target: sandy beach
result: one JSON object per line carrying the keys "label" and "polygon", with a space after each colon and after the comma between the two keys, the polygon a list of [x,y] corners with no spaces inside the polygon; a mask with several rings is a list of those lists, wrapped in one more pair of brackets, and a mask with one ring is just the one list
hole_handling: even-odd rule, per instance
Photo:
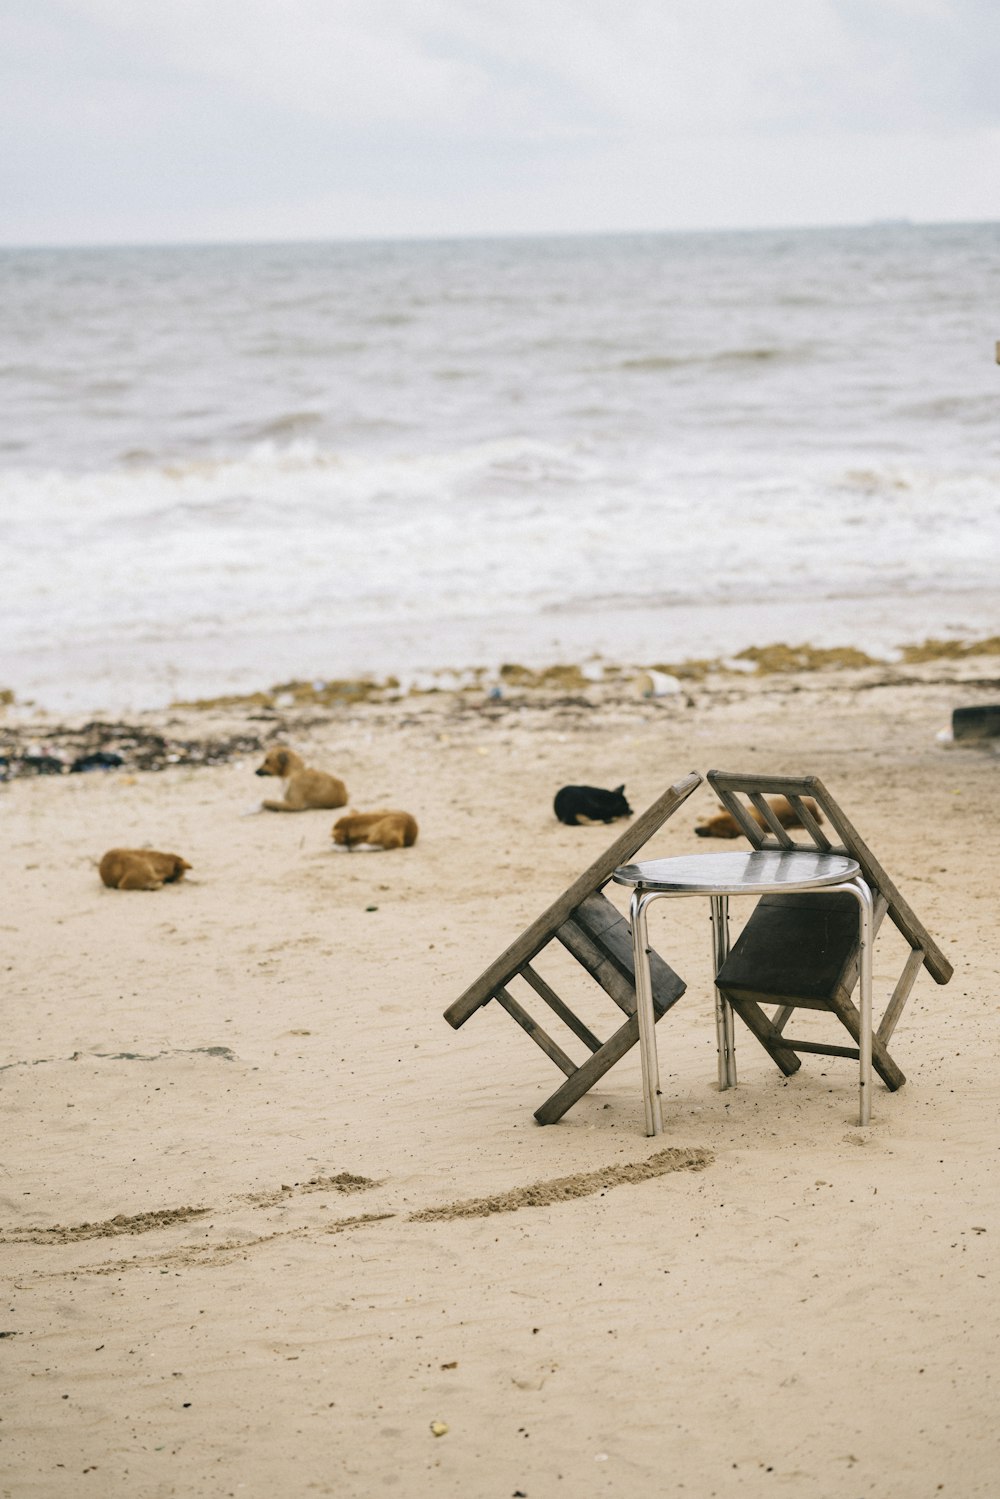
{"label": "sandy beach", "polygon": [[[134,721],[144,734],[219,752],[180,755],[158,771],[129,763],[95,774],[19,776],[0,786],[6,890],[1,922],[6,1013],[0,1088],[5,1127],[0,1184],[2,1499],[213,1499],[311,1495],[550,1499],[554,1496],[794,1496],[798,1499],[985,1499],[996,1494],[1000,1114],[998,1110],[997,755],[938,742],[955,707],[999,700],[1000,655],[813,670],[695,675],[664,697],[646,698],[628,676],[413,695],[248,702],[169,710]],[[871,1128],[858,1129],[856,1063],[815,1056],[786,1081],[745,1029],[738,1032],[739,1087],[717,1089],[707,906],[656,907],[651,938],[689,987],[658,1031],[666,1133],[646,1139],[635,1050],[552,1128],[531,1116],[558,1073],[494,1004],[453,1032],[441,1012],[609,844],[617,829],[561,826],[552,815],[553,792],[567,782],[624,787],[637,812],[690,769],[820,775],[955,965],[947,988],[921,974],[891,1046],[909,1081],[895,1094],[876,1083]],[[330,813],[250,814],[269,784],[253,777],[263,747],[285,742],[346,781],[352,807],[404,807],[421,825],[415,847],[381,855],[334,854]],[[186,882],[147,894],[103,889],[95,865],[116,844],[178,851],[194,866]],[[13,703],[0,711],[6,753],[66,751],[68,727]],[[646,856],[705,851],[693,825],[715,802],[703,786],[645,849]],[[892,944],[875,958],[876,1011],[883,1007],[898,970]]]}

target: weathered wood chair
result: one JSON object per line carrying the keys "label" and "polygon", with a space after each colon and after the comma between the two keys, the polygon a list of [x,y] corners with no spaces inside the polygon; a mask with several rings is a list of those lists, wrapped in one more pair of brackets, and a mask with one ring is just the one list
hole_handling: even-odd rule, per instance
{"label": "weathered wood chair", "polygon": [[[850,894],[771,894],[761,897],[720,968],[716,980],[721,999],[732,1007],[786,1076],[800,1068],[800,1053],[857,1058],[861,1016],[850,996],[858,980],[859,947],[857,909]],[[938,984],[948,983],[954,969],[825,786],[815,777],[796,778],[710,771],[706,778],[755,850],[814,848],[826,853],[845,854],[857,861],[874,900],[873,929],[876,934],[886,914],[909,944],[909,955],[872,1038],[872,1064],[890,1090],[899,1089],[906,1077],[886,1049],[921,967],[926,967]],[[828,1010],[846,1027],[856,1045],[849,1047],[787,1037],[784,1029],[796,1009]],[[802,826],[785,829],[769,805],[766,796],[786,796]],[[831,830],[831,837],[803,801],[812,797]],[[763,828],[751,814],[751,806],[761,815]],[[761,1006],[777,1006],[769,1016]]]}
{"label": "weathered wood chair", "polygon": [[[631,934],[627,921],[601,892],[618,866],[631,858],[673,814],[703,779],[693,772],[668,790],[629,825],[617,840],[443,1013],[456,1030],[492,999],[502,1006],[566,1076],[566,1080],[534,1113],[540,1124],[555,1123],[582,1095],[639,1041]],[[532,965],[540,952],[555,940],[569,953],[628,1017],[605,1042],[600,1040]],[[580,1066],[538,1024],[507,988],[517,979],[528,986],[591,1053]],[[684,994],[685,984],[661,958],[651,953],[654,1012],[657,1020]]]}

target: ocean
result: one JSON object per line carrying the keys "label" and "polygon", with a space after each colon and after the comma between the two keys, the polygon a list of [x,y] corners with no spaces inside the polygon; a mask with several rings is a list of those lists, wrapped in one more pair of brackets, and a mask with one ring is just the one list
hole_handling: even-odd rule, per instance
{"label": "ocean", "polygon": [[928,636],[972,638],[1000,631],[1000,225],[902,225],[831,229],[396,242],[0,250],[0,687],[50,710],[124,711],[306,679],[423,674],[437,669],[606,659],[621,664],[673,663],[773,643],[856,646],[887,656]]}

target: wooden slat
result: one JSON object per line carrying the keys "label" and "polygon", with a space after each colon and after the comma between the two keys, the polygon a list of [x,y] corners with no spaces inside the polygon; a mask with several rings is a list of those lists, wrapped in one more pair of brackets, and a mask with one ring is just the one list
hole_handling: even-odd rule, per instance
{"label": "wooden slat", "polygon": [[[631,929],[627,920],[602,893],[594,893],[578,906],[572,916],[571,921],[617,969],[634,993],[634,955]],[[686,984],[655,951],[650,949],[648,954],[654,1006],[661,1014],[685,993]],[[630,998],[628,1009],[630,1014],[635,1005]]]}
{"label": "wooden slat", "polygon": [[725,808],[735,820],[744,835],[755,849],[760,849],[765,841],[765,833],[751,816],[741,799],[724,788],[716,787],[717,794]]}
{"label": "wooden slat", "polygon": [[891,918],[913,948],[919,948],[924,952],[923,962],[938,984],[946,984],[953,975],[953,967],[935,941],[926,930],[889,876],[821,782],[817,778],[813,795],[842,839],[846,848],[859,863],[869,884],[880,892],[886,900]]}
{"label": "wooden slat", "polygon": [[785,1005],[780,1007],[772,1018],[772,1022],[775,1029],[779,1033],[783,1031],[785,1025],[794,1012],[795,1006],[789,1005]]}
{"label": "wooden slat", "polygon": [[599,1051],[602,1043],[564,1002],[545,980],[528,963],[521,969],[520,975],[575,1035],[593,1052]]}
{"label": "wooden slat", "polygon": [[634,1014],[614,1033],[598,1052],[584,1062],[534,1113],[535,1119],[542,1125],[553,1124],[618,1061],[638,1042],[638,1020]]}
{"label": "wooden slat", "polygon": [[922,949],[914,948],[907,959],[903,970],[880,1022],[876,1033],[882,1044],[888,1044],[907,1000],[916,978],[923,964],[925,955]]}
{"label": "wooden slat", "polygon": [[819,849],[825,852],[831,851],[831,844],[822,828],[816,820],[805,803],[804,799],[794,794],[788,794],[787,799],[798,817],[801,823]]}
{"label": "wooden slat", "polygon": [[557,929],[589,894],[608,883],[616,868],[630,860],[635,854],[702,782],[701,776],[694,771],[676,783],[634,820],[598,859],[509,946],[443,1014],[453,1028],[458,1028],[478,1009],[492,998],[498,985],[506,983],[551,940]]}
{"label": "wooden slat", "polygon": [[857,1047],[846,1047],[786,1038],[786,1044],[797,1052],[858,1059],[859,1051]]}
{"label": "wooden slat", "polygon": [[[601,945],[608,934],[623,926],[627,935],[629,931],[627,921],[615,905],[602,892],[594,892],[583,900],[573,912],[573,918]],[[629,949],[631,946],[629,933],[628,941]]]}
{"label": "wooden slat", "polygon": [[[793,1012],[800,1009],[821,1012],[830,1010],[829,998],[790,995],[779,992],[772,989],[757,989],[746,983],[738,987],[727,986],[722,989],[724,995],[731,999],[738,994],[762,1006],[771,1006],[777,1004],[781,1007],[778,1013]],[[775,1018],[772,1022],[779,1033],[783,1029],[784,1021],[780,1027]]]}
{"label": "wooden slat", "polygon": [[556,933],[556,937],[623,1011],[626,1015],[633,1013],[636,1005],[634,984],[623,976],[618,968],[572,918],[562,924]]}
{"label": "wooden slat", "polygon": [[[891,1056],[876,1034],[872,1035],[872,1060],[873,1066],[890,1090],[895,1091],[906,1082],[905,1075]],[[860,1038],[860,1014],[856,1006],[849,1001],[843,1002],[835,998],[829,1007],[849,1032],[856,1044]]]}
{"label": "wooden slat", "polygon": [[754,773],[735,773],[711,770],[706,778],[713,788],[721,795],[725,789],[746,794],[754,790],[767,794],[807,796],[815,796],[816,777],[771,776]]}
{"label": "wooden slat", "polygon": [[730,1001],[733,1008],[785,1075],[790,1075],[800,1068],[801,1063],[782,1035],[776,1030],[763,1009],[753,1000],[743,996],[734,996]]}
{"label": "wooden slat", "polygon": [[578,1070],[576,1065],[534,1020],[534,1019],[504,988],[499,987],[493,996],[560,1069],[569,1076]]}
{"label": "wooden slat", "polygon": [[796,847],[794,840],[780,822],[771,806],[761,792],[749,792],[749,800],[764,819],[766,826],[770,828],[781,847],[787,849],[792,849]]}

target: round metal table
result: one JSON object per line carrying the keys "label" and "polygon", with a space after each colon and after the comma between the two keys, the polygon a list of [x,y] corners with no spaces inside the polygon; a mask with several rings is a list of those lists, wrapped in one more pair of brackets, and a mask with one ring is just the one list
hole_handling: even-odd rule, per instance
{"label": "round metal table", "polygon": [[[663,1132],[646,914],[649,905],[662,898],[702,895],[711,900],[715,976],[719,974],[729,952],[728,901],[730,896],[819,891],[843,891],[854,895],[859,907],[859,1124],[869,1124],[872,1069],[872,977],[873,899],[856,860],[847,856],[803,849],[713,853],[639,862],[618,867],[613,876],[616,883],[633,887],[630,908],[646,1130],[648,1136]],[[716,984],[716,1018],[719,1052],[719,1085],[723,1090],[736,1084],[733,1011]]]}

